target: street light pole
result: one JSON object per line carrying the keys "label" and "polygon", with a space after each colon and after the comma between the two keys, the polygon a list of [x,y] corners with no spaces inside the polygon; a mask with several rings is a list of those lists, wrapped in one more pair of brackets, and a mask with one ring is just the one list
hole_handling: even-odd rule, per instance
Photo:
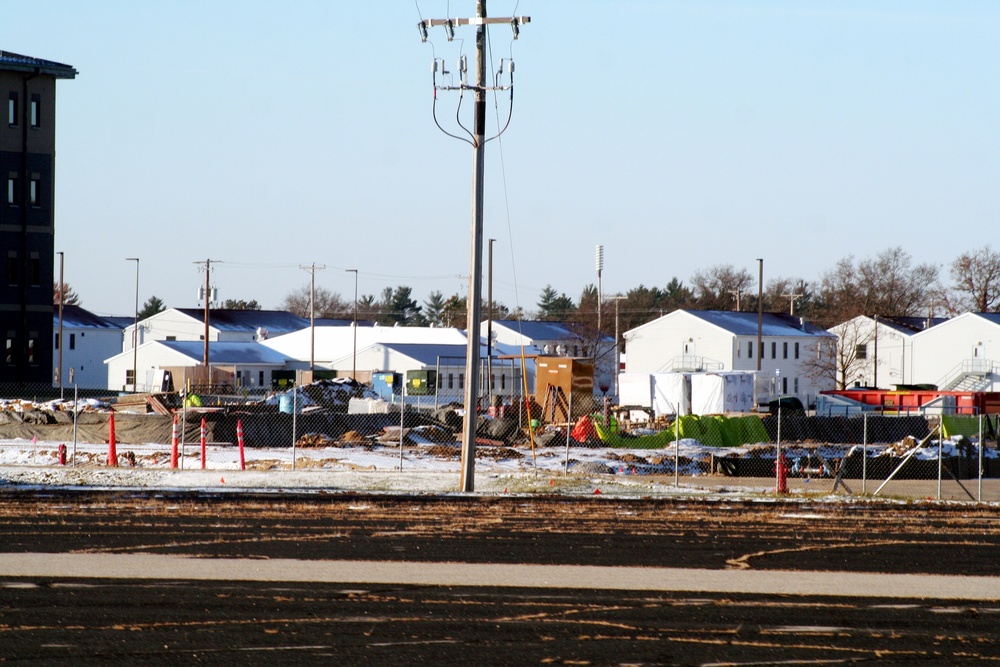
{"label": "street light pole", "polygon": [[357,343],[358,309],[358,269],[347,269],[344,271],[354,273],[355,281],[353,319],[353,343],[352,366],[352,380],[356,380],[356,365]]}
{"label": "street light pole", "polygon": [[58,292],[59,296],[58,309],[58,362],[57,376],[59,384],[60,394],[60,400],[64,400],[63,361],[63,349],[64,345],[63,326],[63,304],[65,295],[64,280],[64,252],[61,251],[57,253],[59,256],[59,281]]}
{"label": "street light pole", "polygon": [[137,382],[137,347],[138,325],[139,299],[139,257],[126,258],[126,261],[135,261],[136,279],[134,316],[133,339],[133,393],[137,392],[138,383]]}
{"label": "street light pole", "polygon": [[613,297],[615,304],[615,359],[614,378],[615,396],[616,400],[620,402],[620,387],[619,383],[620,367],[619,308],[619,302],[629,297],[620,294]]}

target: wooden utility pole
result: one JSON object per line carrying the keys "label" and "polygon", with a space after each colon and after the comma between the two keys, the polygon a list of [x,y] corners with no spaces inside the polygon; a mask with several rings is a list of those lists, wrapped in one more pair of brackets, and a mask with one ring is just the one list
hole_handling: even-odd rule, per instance
{"label": "wooden utility pole", "polygon": [[310,371],[312,374],[315,370],[315,277],[316,271],[326,269],[325,265],[317,267],[314,262],[309,266],[300,266],[301,269],[309,271],[311,275],[310,284]]}
{"label": "wooden utility pole", "polygon": [[[210,281],[211,267],[213,260],[207,259],[203,262],[199,261],[194,264],[203,265],[206,276],[204,290],[204,335],[203,358],[203,365],[209,370],[209,340],[210,318],[210,303],[212,298]],[[210,371],[207,381],[211,385]]]}
{"label": "wooden utility pole", "polygon": [[759,271],[758,286],[758,308],[757,331],[757,372],[761,371],[763,352],[762,336],[763,302],[763,258],[758,258]]}
{"label": "wooden utility pole", "polygon": [[789,314],[794,316],[794,311],[795,301],[800,298],[804,295],[800,293],[783,293],[781,296],[790,300]]}
{"label": "wooden utility pole", "polygon": [[[472,215],[470,253],[469,286],[467,302],[467,341],[464,398],[464,418],[461,455],[461,492],[474,492],[475,440],[478,417],[480,382],[480,331],[482,315],[482,266],[485,154],[486,92],[490,90],[509,89],[501,86],[486,86],[486,32],[488,24],[509,24],[517,38],[521,24],[531,22],[529,17],[486,17],[486,0],[477,0],[476,16],[472,18],[422,20],[417,26],[422,38],[426,42],[429,27],[444,26],[449,42],[453,38],[455,26],[476,26],[476,47],[475,82],[471,86],[465,79],[464,58],[460,61],[459,72],[461,83],[457,86],[437,85],[435,79],[435,104],[438,90],[472,90],[474,94],[473,125],[470,143],[473,149]],[[435,74],[439,64],[435,61]]]}

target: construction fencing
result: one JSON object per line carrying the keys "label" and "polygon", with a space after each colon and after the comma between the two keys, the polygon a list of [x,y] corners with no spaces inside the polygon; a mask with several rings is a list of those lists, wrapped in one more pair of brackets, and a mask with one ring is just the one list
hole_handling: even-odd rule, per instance
{"label": "construction fencing", "polygon": [[[528,460],[541,450],[559,459],[552,472],[582,475],[646,475],[683,490],[730,492],[738,489],[795,496],[893,497],[981,502],[1000,501],[1000,456],[997,449],[997,415],[893,415],[817,416],[778,410],[774,415],[719,415],[636,422],[595,400],[584,416],[562,423],[544,419],[539,406],[515,396],[513,401],[486,406],[478,416],[477,452],[514,469],[528,470]],[[450,470],[460,458],[461,406],[436,402],[433,396],[410,396],[394,401],[375,400],[354,382],[326,381],[265,397],[166,394],[80,397],[73,387],[63,399],[19,398],[0,393],[0,465],[220,469],[247,468],[261,471],[301,469],[393,471]]]}

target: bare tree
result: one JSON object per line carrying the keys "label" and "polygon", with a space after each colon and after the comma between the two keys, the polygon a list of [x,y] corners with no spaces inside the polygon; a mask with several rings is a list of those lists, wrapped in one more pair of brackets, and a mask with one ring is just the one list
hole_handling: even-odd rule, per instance
{"label": "bare tree", "polygon": [[[696,307],[707,310],[735,310],[739,295],[747,295],[750,289],[755,283],[754,277],[745,269],[737,269],[731,264],[713,266],[705,270],[697,270],[691,279]],[[742,296],[738,299],[742,302]]]}
{"label": "bare tree", "polygon": [[819,295],[823,308],[822,313],[818,320],[828,327],[861,314],[892,316],[916,316],[921,314],[923,309],[934,305],[939,292],[938,269],[929,263],[912,266],[911,256],[899,246],[882,252],[874,257],[855,263],[853,256],[839,260],[833,269],[822,275]]}
{"label": "bare tree", "polygon": [[954,285],[948,297],[949,310],[953,312],[997,312],[1000,308],[1000,252],[995,251],[988,245],[975,251],[964,253],[954,260],[949,269]]}
{"label": "bare tree", "polygon": [[[353,317],[354,303],[344,301],[339,294],[318,286],[315,290],[315,317],[349,319]],[[286,295],[279,308],[293,313],[301,317],[310,317],[310,283]]]}
{"label": "bare tree", "polygon": [[820,350],[816,357],[807,362],[807,372],[814,377],[833,377],[837,389],[846,389],[855,378],[866,383],[873,362],[869,359],[870,346],[875,336],[875,326],[867,326],[868,320],[860,316],[846,321],[829,330],[838,336],[836,346],[826,350]]}

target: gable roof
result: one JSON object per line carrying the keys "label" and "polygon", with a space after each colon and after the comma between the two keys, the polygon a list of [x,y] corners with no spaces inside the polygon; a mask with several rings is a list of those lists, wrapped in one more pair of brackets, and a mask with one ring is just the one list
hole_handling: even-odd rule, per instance
{"label": "gable roof", "polygon": [[56,62],[0,50],[0,70],[35,73],[36,72],[57,78],[72,79],[78,74],[77,70],[71,66]]}
{"label": "gable roof", "polygon": [[[798,317],[780,313],[763,313],[761,319],[761,335],[775,337],[795,337],[834,336],[831,333]],[[758,314],[745,312],[689,310],[682,311],[715,325],[735,335],[746,336],[756,336],[758,332]]]}
{"label": "gable roof", "polygon": [[[86,328],[95,329],[118,330],[123,329],[116,324],[118,323],[109,318],[99,316],[76,305],[63,305],[62,310],[62,319],[64,328]],[[59,315],[58,306],[54,310],[53,319],[54,325],[58,327]],[[132,324],[133,320],[129,319],[128,323]]]}
{"label": "gable roof", "polygon": [[[283,365],[287,362],[285,356],[272,349],[258,343],[249,341],[245,342],[211,342],[209,346],[209,364]],[[163,346],[199,362],[203,360],[204,348],[204,341],[154,341],[149,344],[155,344]]]}
{"label": "gable roof", "polygon": [[550,340],[578,339],[582,337],[573,331],[568,323],[551,321],[529,320],[493,320],[493,327],[501,326],[515,333],[519,333],[530,340]]}
{"label": "gable roof", "polygon": [[932,327],[947,321],[947,318],[920,317],[885,317],[879,316],[879,323],[905,334],[914,334]]}
{"label": "gable roof", "polygon": [[[267,329],[270,335],[275,335],[280,332],[290,332],[309,327],[309,320],[286,311],[265,310],[209,309],[209,325],[220,331],[231,331],[254,332],[261,327]],[[194,308],[175,308],[174,310],[204,324],[204,309]]]}

